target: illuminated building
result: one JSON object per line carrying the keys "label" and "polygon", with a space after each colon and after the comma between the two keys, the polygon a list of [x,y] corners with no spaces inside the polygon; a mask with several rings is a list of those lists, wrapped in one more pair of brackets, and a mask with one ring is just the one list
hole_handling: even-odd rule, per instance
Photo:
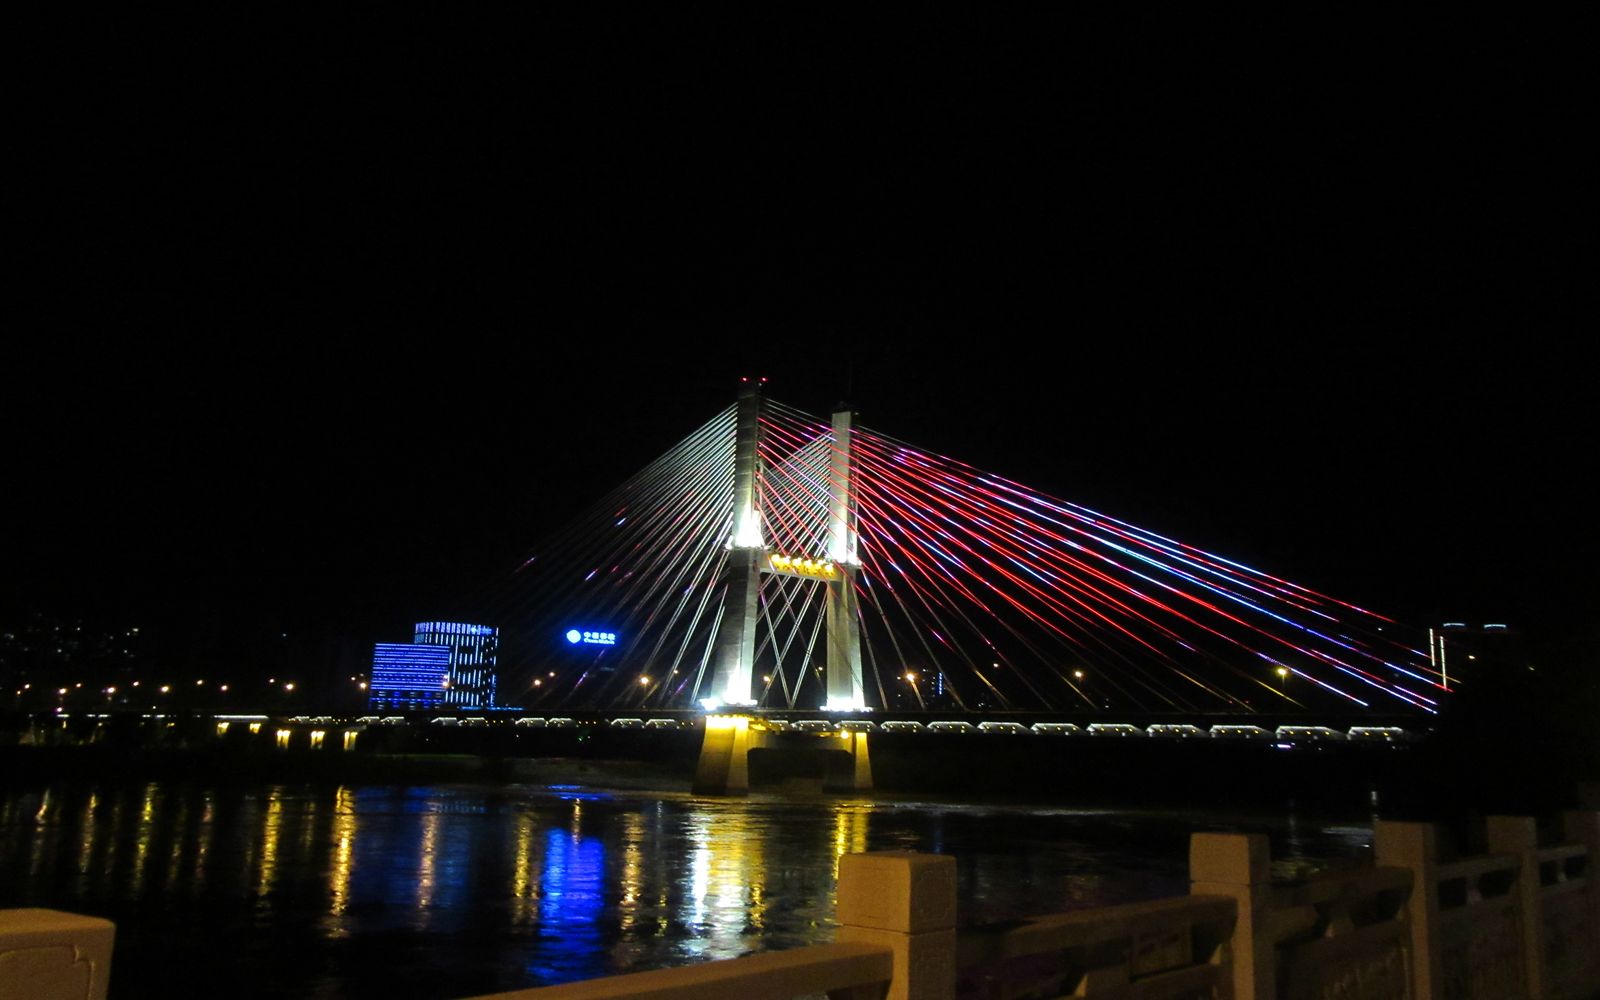
{"label": "illuminated building", "polygon": [[416,623],[413,644],[442,647],[448,650],[448,681],[442,692],[444,706],[468,708],[490,708],[496,706],[496,671],[499,637],[497,628],[465,623],[431,621]]}
{"label": "illuminated building", "polygon": [[1470,677],[1475,671],[1514,668],[1528,669],[1528,657],[1520,632],[1504,624],[1473,625],[1462,622],[1447,622],[1429,631],[1429,655],[1432,668],[1439,672],[1446,687],[1451,687],[1455,682]]}
{"label": "illuminated building", "polygon": [[369,687],[369,706],[374,710],[425,710],[443,706],[450,676],[452,649],[442,645],[404,644],[376,644]]}

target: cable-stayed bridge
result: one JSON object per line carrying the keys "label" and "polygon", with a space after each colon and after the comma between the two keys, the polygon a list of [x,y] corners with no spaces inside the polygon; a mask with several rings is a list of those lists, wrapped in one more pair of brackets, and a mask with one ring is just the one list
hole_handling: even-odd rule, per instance
{"label": "cable-stayed bridge", "polygon": [[546,541],[479,614],[504,624],[512,659],[502,664],[502,693],[543,718],[583,712],[621,718],[695,709],[725,718],[817,711],[881,719],[898,712],[1000,722],[1011,713],[1105,722],[1117,715],[1190,720],[1226,715],[1350,721],[1437,711],[1450,682],[1425,635],[1368,609],[855,424],[848,409],[818,417],[766,397],[762,380],[746,379],[737,400]]}

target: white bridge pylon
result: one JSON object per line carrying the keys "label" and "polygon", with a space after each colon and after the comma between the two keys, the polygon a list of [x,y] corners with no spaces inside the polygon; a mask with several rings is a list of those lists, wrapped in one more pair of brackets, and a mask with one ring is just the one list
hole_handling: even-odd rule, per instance
{"label": "white bridge pylon", "polygon": [[851,484],[851,412],[845,408],[833,413],[832,432],[814,444],[828,449],[828,504],[814,513],[827,523],[814,525],[816,538],[826,538],[826,553],[774,552],[766,541],[761,493],[757,486],[761,474],[762,380],[746,379],[742,384],[737,407],[734,448],[735,470],[734,504],[729,537],[724,604],[715,635],[711,707],[756,705],[753,688],[761,575],[770,574],[803,578],[825,588],[826,655],[826,711],[858,711],[866,709],[855,576],[859,570],[855,499]]}

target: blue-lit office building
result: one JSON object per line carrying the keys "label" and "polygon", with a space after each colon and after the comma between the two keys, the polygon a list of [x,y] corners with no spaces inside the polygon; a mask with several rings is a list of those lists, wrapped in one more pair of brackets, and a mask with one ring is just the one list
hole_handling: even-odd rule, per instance
{"label": "blue-lit office building", "polygon": [[442,647],[449,651],[448,681],[442,692],[444,706],[475,709],[496,707],[496,672],[499,636],[497,628],[487,626],[455,622],[428,621],[415,624],[414,644]]}
{"label": "blue-lit office building", "polygon": [[427,710],[443,706],[450,678],[451,662],[451,648],[441,645],[401,644],[376,644],[374,651],[373,664],[369,684],[369,705],[372,710]]}
{"label": "blue-lit office building", "polygon": [[368,693],[370,710],[426,710],[444,708],[486,709],[496,707],[496,672],[499,636],[497,628],[466,623],[432,621],[416,623],[412,644],[376,644]]}

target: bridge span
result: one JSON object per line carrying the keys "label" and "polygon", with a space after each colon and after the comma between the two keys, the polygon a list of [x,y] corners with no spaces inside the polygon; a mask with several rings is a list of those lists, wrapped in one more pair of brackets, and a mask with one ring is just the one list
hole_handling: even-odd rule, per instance
{"label": "bridge span", "polygon": [[1148,766],[1164,771],[1200,765],[1180,760],[1226,761],[1229,768],[1257,769],[1282,752],[1298,757],[1337,749],[1349,753],[1406,747],[1426,738],[1427,732],[1406,719],[1320,720],[1259,716],[1130,716],[1118,720],[1056,713],[993,713],[983,718],[946,713],[864,713],[797,710],[724,712],[571,710],[546,715],[512,711],[413,712],[387,715],[250,713],[60,713],[33,718],[28,741],[38,743],[106,744],[205,751],[209,746],[246,754],[285,752],[296,758],[310,752],[329,762],[346,754],[468,753],[490,759],[547,759],[596,755],[618,759],[694,761],[693,790],[705,794],[744,794],[751,787],[751,757],[760,756],[766,772],[795,773],[820,770],[824,789],[864,791],[875,787],[887,762],[891,788],[903,784],[907,770],[959,771],[969,782],[1013,781],[1030,768],[1094,762],[1105,769]]}

